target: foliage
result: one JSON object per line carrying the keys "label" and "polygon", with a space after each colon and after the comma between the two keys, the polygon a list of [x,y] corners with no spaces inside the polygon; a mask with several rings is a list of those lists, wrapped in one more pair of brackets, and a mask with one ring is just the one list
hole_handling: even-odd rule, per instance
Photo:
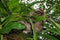
{"label": "foliage", "polygon": [[[26,39],[34,40],[32,39],[36,40],[40,40],[41,39],[42,40],[43,39],[44,40],[60,40],[59,38],[60,36],[60,18],[59,20],[60,14],[60,0],[54,0],[56,1],[52,0],[47,1],[49,0],[44,0],[40,1],[42,0],[38,1],[35,1],[31,3],[30,4],[28,0],[26,3],[21,1],[22,0],[18,1],[20,0],[0,0],[0,35],[1,33],[0,37],[0,39],[2,34],[6,34],[7,33],[8,34],[12,29],[23,30],[27,27],[21,23],[17,23],[19,22],[17,21],[26,20],[30,22],[32,26],[33,33],[32,37],[33,35],[33,38],[29,38],[27,34],[27,38]],[[30,12],[32,12],[36,10],[31,6],[33,6],[38,3],[39,5],[40,3],[39,8],[40,8],[44,10],[45,12],[43,16],[32,16],[34,17],[36,22],[43,20],[43,26],[42,30],[38,33],[35,32],[34,26],[32,20],[30,20],[30,15],[29,17]],[[38,37],[39,39],[36,38]],[[42,37],[42,39],[40,38]],[[58,38],[58,36],[59,36],[59,37]]]}

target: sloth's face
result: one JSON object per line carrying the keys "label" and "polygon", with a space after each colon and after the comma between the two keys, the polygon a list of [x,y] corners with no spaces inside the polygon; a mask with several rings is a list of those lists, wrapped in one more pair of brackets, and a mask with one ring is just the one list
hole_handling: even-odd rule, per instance
{"label": "sloth's face", "polygon": [[30,17],[35,16],[39,16],[44,15],[44,10],[43,10],[39,8],[34,11],[36,12],[31,12],[30,15]]}

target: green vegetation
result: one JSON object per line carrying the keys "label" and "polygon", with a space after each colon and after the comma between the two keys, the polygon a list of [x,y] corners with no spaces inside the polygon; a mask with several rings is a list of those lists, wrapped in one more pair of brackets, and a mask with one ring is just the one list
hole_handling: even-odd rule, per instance
{"label": "green vegetation", "polygon": [[[10,37],[8,34],[11,34],[9,33],[13,30],[16,30],[13,32],[17,31],[18,32],[17,30],[22,31],[18,33],[14,33],[19,36],[20,36],[20,40],[60,40],[59,36],[60,38],[60,0],[43,0],[37,1],[37,0],[31,3],[30,4],[30,0],[28,0],[25,2],[21,0],[0,0],[0,40],[4,40],[4,36],[6,35]],[[36,12],[36,8],[35,10],[33,6],[35,5],[36,3],[38,8],[39,6],[39,8],[44,10],[41,11],[40,9],[40,13],[42,12],[43,15],[39,15],[39,14],[37,15],[36,13],[34,14],[33,15],[31,18],[30,13],[33,14],[30,12]],[[27,29],[26,24],[25,26],[22,22],[21,24],[21,21],[26,21],[30,24],[31,28],[32,29],[29,31],[32,31],[26,34],[22,32]],[[38,27],[35,28],[34,22],[43,22],[41,23],[42,27],[40,30],[41,31],[36,32],[36,28]],[[32,18],[33,16],[34,20]],[[7,37],[6,39],[8,40]]]}

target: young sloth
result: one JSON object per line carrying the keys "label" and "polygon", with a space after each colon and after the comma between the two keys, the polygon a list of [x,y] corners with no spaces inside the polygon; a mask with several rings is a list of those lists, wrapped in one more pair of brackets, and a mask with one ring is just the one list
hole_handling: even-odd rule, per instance
{"label": "young sloth", "polygon": [[[24,34],[18,35],[15,33],[13,33],[17,30],[13,31],[9,34],[4,37],[4,40],[26,40],[22,37],[20,36]],[[22,33],[28,34],[26,33],[32,33],[32,30],[31,25],[28,21],[24,20],[21,21],[18,21],[21,23],[25,25],[26,27],[25,31],[24,29]],[[33,22],[34,20],[33,16],[35,15],[39,16],[44,15],[44,11],[43,10],[38,8],[35,12],[31,12],[30,15],[30,16],[32,20]],[[38,21],[40,22],[34,22],[34,24],[36,32],[39,32],[42,28],[42,21]],[[21,33],[19,29],[17,32],[20,33]]]}
{"label": "young sloth", "polygon": [[[38,8],[38,10],[37,8],[35,12],[32,12],[31,11],[30,16],[33,22],[35,19],[33,18],[34,14],[36,16],[40,16],[44,15],[44,11],[42,9]],[[32,31],[31,24],[28,22],[24,20],[25,21],[19,21],[26,26],[26,30],[23,31],[23,33],[30,33]],[[38,21],[40,22],[34,22],[34,24],[36,32],[39,32],[42,28],[42,21]]]}

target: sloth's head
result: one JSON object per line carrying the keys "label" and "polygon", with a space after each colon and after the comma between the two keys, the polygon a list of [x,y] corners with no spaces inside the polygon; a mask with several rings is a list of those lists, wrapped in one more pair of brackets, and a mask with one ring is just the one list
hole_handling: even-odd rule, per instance
{"label": "sloth's head", "polygon": [[34,12],[30,12],[30,17],[36,15],[34,16],[38,15],[39,16],[44,15],[44,10],[40,9],[41,8],[37,8]]}

